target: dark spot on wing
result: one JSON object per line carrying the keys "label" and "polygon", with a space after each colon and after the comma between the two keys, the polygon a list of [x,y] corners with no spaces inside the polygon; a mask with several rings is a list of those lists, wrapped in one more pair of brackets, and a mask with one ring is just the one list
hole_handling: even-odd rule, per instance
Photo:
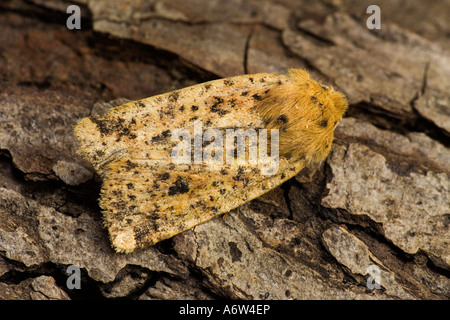
{"label": "dark spot on wing", "polygon": [[168,180],[170,178],[170,174],[166,172],[166,173],[161,174],[159,177],[161,180]]}
{"label": "dark spot on wing", "polygon": [[164,131],[160,134],[153,137],[152,138],[152,142],[157,142],[162,140],[170,136],[171,135],[171,131],[170,130],[166,130]]}
{"label": "dark spot on wing", "polygon": [[168,98],[169,100],[170,101],[175,102],[177,101],[179,97],[179,93],[178,92],[174,92],[170,94]]}
{"label": "dark spot on wing", "polygon": [[282,124],[287,124],[288,120],[288,117],[287,116],[283,114],[284,115],[280,115],[277,119],[277,121],[281,123]]}
{"label": "dark spot on wing", "polygon": [[169,187],[168,195],[182,194],[187,193],[190,189],[188,183],[181,177],[179,175],[176,181],[173,185]]}
{"label": "dark spot on wing", "polygon": [[260,95],[256,94],[255,94],[252,96],[255,100],[260,101],[263,99]]}
{"label": "dark spot on wing", "polygon": [[224,115],[229,112],[229,111],[221,109],[220,107],[223,103],[225,101],[221,98],[219,97],[215,97],[213,98],[217,101],[210,107],[211,112],[219,113],[220,115]]}
{"label": "dark spot on wing", "polygon": [[129,170],[133,169],[137,167],[137,164],[133,163],[129,160],[128,159],[124,167],[124,169],[127,171],[131,171]]}
{"label": "dark spot on wing", "polygon": [[120,117],[117,122],[113,122],[108,120],[102,119],[96,116],[94,116],[89,119],[96,124],[102,136],[103,135],[108,135],[118,130],[118,128],[121,128],[123,119],[121,123],[120,119],[121,121]]}
{"label": "dark spot on wing", "polygon": [[244,172],[244,171],[243,167],[239,167],[238,170],[237,174],[234,177],[233,175],[233,180],[237,181],[241,181],[242,180],[242,176]]}
{"label": "dark spot on wing", "polygon": [[321,120],[318,124],[320,127],[325,128],[328,126],[328,121],[326,118],[325,120]]}

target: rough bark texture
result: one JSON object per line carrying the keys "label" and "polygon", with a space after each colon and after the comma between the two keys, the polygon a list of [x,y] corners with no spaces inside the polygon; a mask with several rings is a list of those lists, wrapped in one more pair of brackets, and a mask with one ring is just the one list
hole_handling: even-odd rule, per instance
{"label": "rough bark texture", "polygon": [[[88,0],[70,1],[79,4],[82,12],[81,31],[66,28],[68,2],[60,0],[1,1],[0,7],[0,299],[74,299],[97,298],[171,299],[450,299],[450,37],[450,1],[386,1],[326,0],[320,1],[220,0]],[[306,67],[316,79],[336,87],[347,95],[351,106],[344,120],[337,128],[332,153],[320,166],[307,168],[297,176],[259,199],[152,247],[126,255],[112,251],[97,202],[100,182],[90,165],[75,155],[77,146],[72,131],[77,120],[132,99],[138,99],[220,77],[259,72],[281,73],[292,67]],[[366,8],[372,4],[381,6],[381,30],[368,30]],[[81,268],[81,289],[68,289],[69,265]],[[381,286],[372,286],[374,274]]]}

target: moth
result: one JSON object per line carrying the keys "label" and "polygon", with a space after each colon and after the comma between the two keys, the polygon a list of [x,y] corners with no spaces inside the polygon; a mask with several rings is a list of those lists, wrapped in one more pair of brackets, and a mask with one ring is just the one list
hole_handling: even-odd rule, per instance
{"label": "moth", "polygon": [[292,69],[283,75],[262,73],[220,79],[132,102],[111,109],[106,114],[93,116],[82,119],[75,128],[74,133],[80,144],[78,153],[90,162],[102,179],[102,188],[99,202],[113,247],[118,252],[131,252],[136,249],[154,244],[229,211],[267,192],[291,178],[310,163],[324,160],[330,152],[336,125],[340,121],[348,106],[345,96],[331,87],[324,86],[312,79],[306,70]]}

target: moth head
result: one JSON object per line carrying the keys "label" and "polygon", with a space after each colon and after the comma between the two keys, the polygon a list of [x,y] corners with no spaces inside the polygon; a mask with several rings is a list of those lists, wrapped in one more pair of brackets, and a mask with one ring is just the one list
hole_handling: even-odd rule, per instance
{"label": "moth head", "polygon": [[274,88],[257,104],[257,109],[268,129],[276,128],[280,130],[280,137],[279,141],[280,155],[287,157],[304,157],[308,161],[315,161],[324,159],[330,151],[336,125],[342,118],[347,108],[348,104],[344,95],[332,87],[325,86],[312,79],[307,71],[299,69],[290,69],[283,81],[274,84]]}
{"label": "moth head", "polygon": [[290,69],[287,73],[288,81],[291,85],[292,91],[296,92],[297,98],[304,105],[307,101],[304,100],[310,99],[313,103],[315,102],[319,107],[324,106],[330,112],[334,119],[333,120],[337,121],[341,120],[348,107],[348,103],[346,97],[340,92],[335,90],[332,86],[330,87],[319,83],[314,80],[307,71],[300,69]]}

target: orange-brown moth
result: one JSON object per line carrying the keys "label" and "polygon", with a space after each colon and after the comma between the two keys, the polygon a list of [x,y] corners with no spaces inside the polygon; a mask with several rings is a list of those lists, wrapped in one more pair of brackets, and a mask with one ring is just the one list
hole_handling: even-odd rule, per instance
{"label": "orange-brown moth", "polygon": [[[111,109],[105,114],[82,119],[75,128],[75,134],[80,143],[79,154],[90,161],[103,180],[100,203],[113,246],[119,252],[131,252],[137,248],[151,245],[168,238],[239,206],[267,192],[294,176],[309,163],[324,160],[330,151],[337,122],[341,119],[348,105],[344,94],[315,82],[305,70],[291,69],[286,75],[262,74],[244,75],[216,80],[136,101]],[[270,159],[277,162],[275,166],[251,157],[259,154],[254,150],[267,150],[269,154],[276,143],[278,155]],[[237,130],[244,133],[245,148],[237,150],[236,142],[240,138],[226,135]],[[267,133],[268,146],[262,149],[263,132]],[[228,161],[233,153],[242,161]],[[278,136],[269,136],[269,131],[276,132]]]}

